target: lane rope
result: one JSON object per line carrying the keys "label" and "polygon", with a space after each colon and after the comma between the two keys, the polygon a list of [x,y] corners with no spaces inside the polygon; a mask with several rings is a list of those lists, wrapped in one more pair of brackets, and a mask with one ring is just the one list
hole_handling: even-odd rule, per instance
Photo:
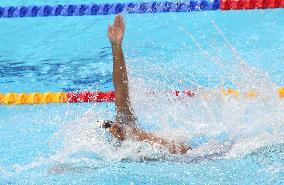
{"label": "lane rope", "polygon": [[168,2],[170,1],[162,2],[137,2],[119,3],[85,4],[79,4],[59,5],[51,6],[53,5],[29,6],[14,6],[0,7],[0,17],[5,18],[11,18],[15,17],[19,18],[26,17],[38,17],[61,16],[73,16],[96,15],[101,15],[118,14],[123,12],[128,13],[150,13],[173,12],[185,12],[196,11],[215,10],[219,9],[219,0],[192,0],[188,1],[184,1]]}
{"label": "lane rope", "polygon": [[21,6],[14,6],[0,7],[0,18],[12,18],[35,17],[64,16],[74,16],[97,15],[106,15],[124,13],[141,13],[139,14],[148,13],[175,12],[188,12],[195,11],[218,10],[218,9],[225,10],[231,10],[254,9],[277,8],[284,8],[284,0],[189,0],[185,1],[179,1],[171,2],[167,1],[163,2],[139,2],[117,3],[88,4],[47,5]]}
{"label": "lane rope", "polygon": [[[37,93],[39,92],[31,93],[8,93],[4,94],[0,93],[0,104],[5,105],[14,105],[33,104],[37,104],[60,103],[74,103],[89,102],[87,103],[96,102],[113,102],[115,99],[115,91],[110,91],[108,92],[55,92]],[[250,91],[243,93],[238,90],[230,89],[221,89],[221,93],[225,96],[229,96],[240,97],[241,93],[245,97],[253,98],[258,96],[258,92]],[[192,97],[196,94],[191,91],[178,91],[176,90],[171,92],[172,95],[177,96],[183,96]],[[284,87],[282,87],[277,90],[277,93],[280,98],[284,98]],[[156,93],[154,92],[149,93],[153,95]]]}

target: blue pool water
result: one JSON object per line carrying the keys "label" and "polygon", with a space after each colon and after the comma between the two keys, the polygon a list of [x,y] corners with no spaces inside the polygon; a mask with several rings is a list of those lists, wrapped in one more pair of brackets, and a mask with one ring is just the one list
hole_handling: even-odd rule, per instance
{"label": "blue pool water", "polygon": [[[278,98],[275,91],[277,87],[284,86],[284,9],[270,10],[226,11],[154,14],[140,14],[124,15],[126,23],[126,31],[123,45],[128,66],[132,104],[143,128],[156,132],[154,133],[189,142],[196,148],[184,156],[172,156],[156,148],[143,143],[127,142],[117,146],[106,141],[108,136],[95,126],[95,119],[112,119],[114,115],[114,107],[113,103],[7,106],[0,105],[0,184],[284,184],[284,101]],[[112,22],[113,16],[87,16],[83,17],[60,17],[13,19],[0,19],[0,92],[31,92],[96,90],[105,91],[113,90],[111,73],[112,69],[111,51],[106,32],[108,24]],[[261,96],[254,99],[223,97],[220,93],[220,87],[230,87],[242,90],[256,90]],[[59,1],[27,1],[17,0],[0,2],[0,6],[69,3],[79,3],[71,0]],[[176,89],[180,90],[189,89],[199,93],[193,98],[177,98],[163,93]],[[210,91],[210,96],[205,99],[202,94]],[[149,96],[148,91],[155,91],[157,95]],[[232,46],[238,51],[237,57],[233,53]]]}

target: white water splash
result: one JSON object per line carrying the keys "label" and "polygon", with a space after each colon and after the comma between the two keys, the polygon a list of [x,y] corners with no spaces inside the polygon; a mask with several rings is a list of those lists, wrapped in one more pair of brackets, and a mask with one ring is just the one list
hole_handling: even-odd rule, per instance
{"label": "white water splash", "polygon": [[[182,60],[189,60],[189,64],[194,60],[185,54],[174,59],[167,64],[160,63],[159,65],[154,64],[155,57],[147,58],[134,58],[130,59],[128,68],[130,77],[130,91],[132,103],[136,115],[139,119],[142,126],[153,131],[157,135],[165,137],[169,139],[187,142],[203,137],[202,142],[192,151],[188,153],[187,158],[191,158],[210,155],[210,151],[223,154],[225,158],[234,158],[246,155],[259,148],[279,143],[284,143],[283,133],[284,111],[284,105],[282,100],[277,97],[276,91],[276,85],[273,84],[265,72],[248,66],[238,53],[237,49],[231,44],[222,31],[212,19],[206,15],[219,34],[224,40],[225,44],[232,53],[231,60],[225,59],[202,48],[192,34],[183,28],[180,29],[190,36],[198,49],[211,62],[217,64],[218,70],[223,72],[225,77],[241,90],[242,94],[238,97],[222,95],[220,88],[209,89],[203,86],[196,81],[190,79],[186,71],[178,72],[175,64]],[[92,152],[104,160],[113,160],[117,161],[124,160],[165,159],[172,158],[165,149],[142,142],[129,141],[118,144],[114,140],[109,143],[105,137],[106,133],[102,130],[95,128],[94,120],[98,119],[102,113],[96,111],[93,116],[87,115],[83,118],[71,124],[63,131],[63,150],[59,152],[69,154],[84,151]],[[176,97],[168,92],[174,89],[179,80],[188,82],[196,95],[192,98],[184,96]],[[252,90],[257,92],[258,96],[253,98],[248,98],[243,95],[246,92]],[[223,145],[224,140],[230,141],[234,145]],[[149,93],[156,89],[154,93]],[[228,152],[225,156],[224,151]],[[136,66],[139,64],[143,66]]]}
{"label": "white water splash", "polygon": [[[193,59],[186,54],[179,56],[166,64],[155,65],[153,60],[159,60],[151,55],[147,58],[131,58],[128,65],[132,105],[142,126],[153,131],[158,135],[171,139],[188,142],[204,135],[203,143],[192,150],[184,157],[169,155],[165,149],[158,146],[153,146],[143,142],[129,141],[119,143],[111,138],[104,130],[97,127],[96,119],[104,119],[109,112],[91,110],[79,119],[65,124],[58,132],[52,142],[62,142],[62,148],[54,155],[45,161],[41,159],[25,166],[16,166],[15,170],[19,171],[49,163],[65,163],[74,164],[82,162],[100,166],[107,165],[107,161],[116,161],[129,160],[133,161],[150,160],[167,160],[181,162],[193,162],[200,159],[225,158],[238,158],[249,154],[259,148],[275,144],[284,144],[284,101],[278,98],[275,91],[276,87],[271,81],[265,72],[249,66],[241,58],[237,51],[214,21],[210,21],[224,39],[225,43],[232,52],[233,56],[230,60],[222,58],[218,53],[211,53],[200,46],[192,33],[181,27],[182,32],[188,34],[203,57],[207,57],[208,61],[217,64],[217,70],[223,71],[225,80],[231,81],[236,87],[244,92],[251,90],[256,91],[259,96],[254,98],[223,96],[218,88],[209,89],[200,84],[194,79],[189,79],[193,74],[188,74],[186,70],[176,67],[180,60],[187,61],[190,65]],[[184,96],[176,97],[167,92],[175,89],[179,80],[188,82],[188,88],[193,90],[197,94],[192,98]],[[157,89],[154,95],[148,93]],[[220,141],[223,136],[227,142]],[[190,49],[183,53],[191,53]],[[138,68],[136,63],[142,64]]]}

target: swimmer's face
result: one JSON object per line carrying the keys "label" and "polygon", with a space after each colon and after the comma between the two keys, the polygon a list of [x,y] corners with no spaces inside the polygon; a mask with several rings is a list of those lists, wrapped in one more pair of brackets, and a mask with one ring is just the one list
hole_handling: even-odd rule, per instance
{"label": "swimmer's face", "polygon": [[109,131],[113,136],[122,141],[123,140],[125,139],[125,131],[123,127],[119,124],[117,123],[113,123],[109,129]]}

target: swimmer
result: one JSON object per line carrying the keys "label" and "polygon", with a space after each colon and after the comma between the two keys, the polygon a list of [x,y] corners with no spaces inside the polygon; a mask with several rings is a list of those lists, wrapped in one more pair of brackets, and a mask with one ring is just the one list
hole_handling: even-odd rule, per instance
{"label": "swimmer", "polygon": [[122,15],[117,15],[114,20],[113,25],[109,25],[108,30],[108,37],[112,47],[113,61],[113,82],[115,90],[115,104],[116,114],[115,121],[104,121],[101,126],[106,129],[116,138],[121,141],[129,139],[146,142],[152,144],[157,144],[166,147],[171,154],[185,154],[191,148],[185,144],[180,143],[156,136],[143,130],[138,128],[136,124],[137,120],[134,115],[129,96],[128,82],[128,78],[127,73],[122,47],[122,43],[124,34],[125,26]]}

